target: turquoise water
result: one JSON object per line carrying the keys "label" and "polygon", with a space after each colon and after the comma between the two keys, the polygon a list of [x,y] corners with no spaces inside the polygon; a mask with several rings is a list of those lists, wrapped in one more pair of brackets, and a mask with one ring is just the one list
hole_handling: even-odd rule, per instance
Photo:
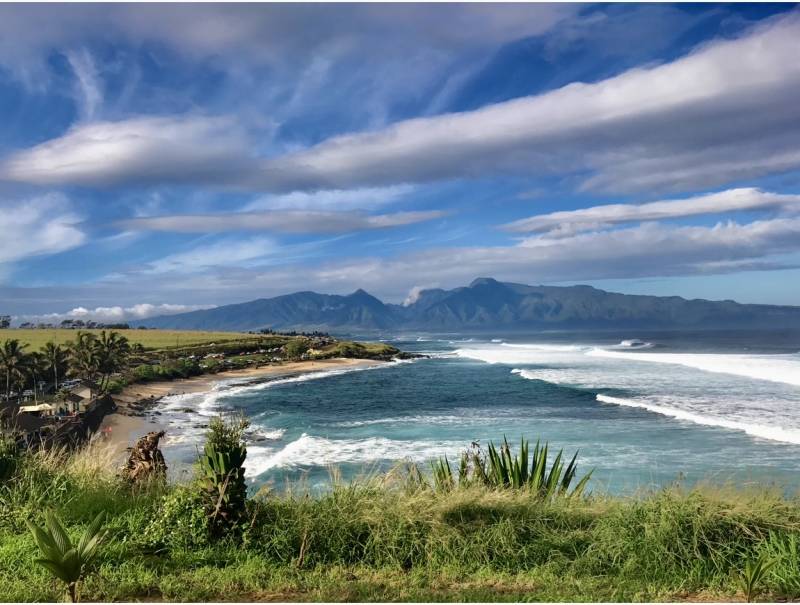
{"label": "turquoise water", "polygon": [[[800,335],[788,333],[639,333],[631,334],[581,333],[464,335],[387,335],[382,338],[405,350],[429,353],[430,359],[388,364],[370,369],[328,371],[256,384],[220,383],[213,392],[167,398],[161,421],[168,425],[167,460],[176,465],[192,460],[201,437],[204,417],[228,410],[243,410],[253,422],[248,451],[248,475],[255,486],[304,478],[311,487],[325,487],[332,464],[346,476],[389,467],[403,458],[421,463],[444,454],[454,457],[474,440],[485,445],[489,440],[539,438],[571,453],[578,449],[581,470],[594,469],[593,488],[619,493],[680,480],[689,483],[705,480],[770,483],[797,488],[800,475]],[[194,407],[200,413],[185,414],[186,407]]]}

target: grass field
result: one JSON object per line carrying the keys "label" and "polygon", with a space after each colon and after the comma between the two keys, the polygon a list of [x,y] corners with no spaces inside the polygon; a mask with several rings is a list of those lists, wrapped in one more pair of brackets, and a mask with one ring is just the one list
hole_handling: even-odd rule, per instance
{"label": "grass field", "polygon": [[[176,331],[164,330],[113,330],[128,338],[131,344],[141,343],[146,349],[158,349],[171,347],[256,338],[255,335],[233,332]],[[61,344],[74,339],[78,330],[66,329],[0,329],[0,342],[9,339],[17,339],[28,345],[31,350],[37,350],[42,348],[46,342],[51,341]],[[82,330],[99,334],[101,330]]]}
{"label": "grass field", "polygon": [[688,491],[673,487],[632,498],[594,497],[543,502],[524,490],[461,489],[445,493],[425,489],[409,492],[400,475],[337,486],[330,492],[307,498],[303,493],[272,493],[249,500],[247,526],[241,539],[210,539],[203,529],[203,516],[187,486],[133,490],[102,468],[104,453],[87,450],[66,460],[41,453],[27,455],[14,474],[0,481],[0,577],[5,601],[59,601],[64,589],[34,559],[40,555],[24,520],[42,521],[44,508],[54,507],[75,537],[101,509],[107,512],[110,535],[81,590],[82,601],[149,601],[576,601],[743,600],[740,578],[746,562],[763,555],[777,562],[757,584],[760,600],[796,599],[800,594],[800,504],[776,491],[702,488]]}

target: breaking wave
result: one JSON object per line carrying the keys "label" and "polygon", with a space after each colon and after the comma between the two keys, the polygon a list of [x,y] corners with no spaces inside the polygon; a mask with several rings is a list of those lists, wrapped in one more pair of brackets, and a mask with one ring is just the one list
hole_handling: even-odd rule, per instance
{"label": "breaking wave", "polygon": [[708,372],[730,374],[755,379],[783,383],[800,387],[800,355],[752,355],[728,354],[648,353],[623,352],[594,348],[586,353],[590,356],[624,360],[632,360],[653,363],[672,364],[679,365]]}
{"label": "breaking wave", "polygon": [[402,441],[379,437],[360,439],[330,439],[304,434],[280,449],[252,446],[248,448],[247,475],[257,476],[271,469],[295,469],[300,467],[321,466],[349,463],[361,464],[381,461],[406,459],[415,462],[422,462],[444,455],[458,453],[464,449],[464,443],[460,441]]}
{"label": "breaking wave", "polygon": [[789,429],[746,422],[730,420],[696,413],[643,401],[609,396],[599,394],[595,397],[599,402],[643,409],[666,416],[702,425],[713,426],[742,431],[753,436],[769,440],[800,444],[800,429]]}

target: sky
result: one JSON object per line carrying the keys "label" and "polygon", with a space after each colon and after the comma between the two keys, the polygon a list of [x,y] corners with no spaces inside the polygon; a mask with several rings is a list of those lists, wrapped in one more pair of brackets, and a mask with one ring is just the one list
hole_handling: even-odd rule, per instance
{"label": "sky", "polygon": [[790,4],[141,4],[1,4],[0,26],[0,312],[21,321],[72,318],[121,321],[307,290],[343,294],[362,288],[388,302],[411,301],[422,288],[462,286],[481,276],[530,284],[587,284],[618,292],[800,305],[800,8]]}

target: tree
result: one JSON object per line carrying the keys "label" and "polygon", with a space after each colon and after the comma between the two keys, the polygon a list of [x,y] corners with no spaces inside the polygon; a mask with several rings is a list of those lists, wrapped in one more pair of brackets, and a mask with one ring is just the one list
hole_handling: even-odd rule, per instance
{"label": "tree", "polygon": [[11,339],[5,341],[0,349],[0,366],[5,377],[6,387],[6,400],[10,399],[11,390],[11,386],[20,384],[24,385],[27,375],[28,354],[25,351],[26,345],[22,344],[16,339]]}
{"label": "tree", "polygon": [[[68,352],[69,370],[70,374],[80,379],[91,383],[95,382],[98,375],[101,361],[98,356],[96,344],[97,338],[93,334],[85,332],[78,332],[75,341],[68,344]],[[90,388],[90,395],[93,395],[93,389]]]}
{"label": "tree", "polygon": [[10,327],[11,317],[7,315],[0,315],[0,329],[6,329]]}
{"label": "tree", "polygon": [[297,359],[301,358],[303,354],[307,352],[309,348],[309,344],[305,339],[299,338],[294,338],[284,345],[284,353],[291,359]]}
{"label": "tree", "polygon": [[108,334],[104,329],[101,333],[100,338],[95,340],[94,345],[96,355],[98,359],[98,370],[101,376],[100,385],[101,392],[106,390],[110,376],[124,368],[131,351],[128,339],[118,333],[113,331]]}
{"label": "tree", "polygon": [[47,371],[51,373],[53,378],[55,389],[58,390],[59,380],[59,376],[63,376],[67,368],[67,352],[61,346],[49,341],[44,345],[43,353],[47,367]]}
{"label": "tree", "polygon": [[26,369],[33,382],[34,401],[38,404],[39,378],[46,373],[47,369],[45,357],[41,352],[31,352],[27,358]]}

